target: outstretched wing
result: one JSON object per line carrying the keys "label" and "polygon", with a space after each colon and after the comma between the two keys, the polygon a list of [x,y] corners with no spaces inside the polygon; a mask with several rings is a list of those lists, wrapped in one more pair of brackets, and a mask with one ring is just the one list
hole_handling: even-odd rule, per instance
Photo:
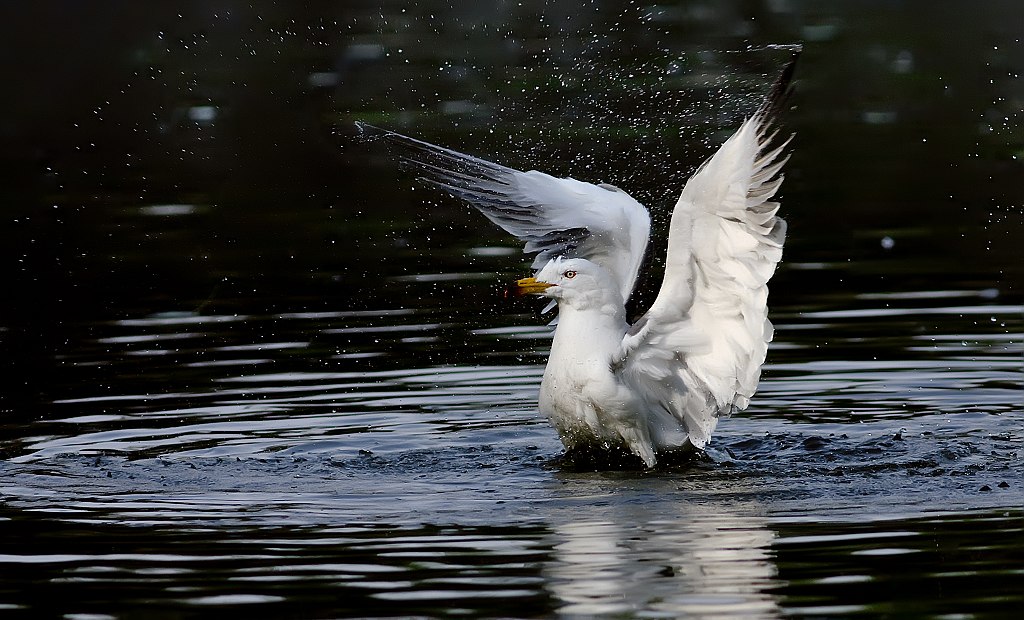
{"label": "outstretched wing", "polygon": [[523,172],[363,123],[356,123],[363,135],[381,137],[403,148],[403,160],[420,174],[422,179],[466,201],[503,229],[525,242],[525,252],[537,254],[532,268],[539,269],[556,256],[585,258],[602,266],[614,276],[625,301],[632,292],[650,233],[650,219],[646,208],[626,193],[610,185],[596,185],[569,178],[557,178],[538,171]]}
{"label": "outstretched wing", "polygon": [[795,59],[786,68],[765,103],[718,150],[685,185],[672,216],[663,284],[653,305],[624,339],[620,373],[637,387],[637,393],[649,394],[651,410],[668,413],[685,424],[690,443],[702,448],[717,423],[717,416],[745,408],[755,391],[773,330],[767,318],[767,283],[781,258],[786,226],[776,215],[780,204],[770,200],[784,179],[781,170],[789,157],[783,154],[789,138],[778,144],[772,124],[788,95]]}

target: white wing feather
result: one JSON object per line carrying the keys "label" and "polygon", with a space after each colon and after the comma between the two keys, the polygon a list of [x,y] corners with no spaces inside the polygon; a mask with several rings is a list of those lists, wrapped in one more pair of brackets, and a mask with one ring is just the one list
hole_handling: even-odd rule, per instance
{"label": "white wing feather", "polygon": [[[685,425],[689,442],[699,448],[707,442],[719,416],[746,407],[755,391],[773,330],[767,318],[767,283],[781,258],[786,226],[776,214],[780,204],[771,200],[782,182],[781,168],[788,158],[782,154],[789,140],[772,147],[775,134],[769,134],[772,118],[786,92],[789,75],[782,76],[773,97],[708,159],[686,184],[675,207],[671,221],[664,281],[655,302],[624,339],[620,372],[623,379],[633,385],[636,393],[647,394],[647,408],[668,413]],[[671,447],[671,437],[665,436],[662,446]]]}
{"label": "white wing feather", "polygon": [[356,123],[364,135],[382,137],[404,148],[404,162],[414,168],[424,180],[465,200],[500,227],[525,242],[525,252],[537,254],[532,268],[539,269],[556,256],[585,258],[600,265],[612,274],[624,300],[628,299],[634,287],[650,234],[650,219],[646,208],[626,193],[610,185],[596,185],[569,178],[559,178],[537,171],[520,171],[363,123]]}

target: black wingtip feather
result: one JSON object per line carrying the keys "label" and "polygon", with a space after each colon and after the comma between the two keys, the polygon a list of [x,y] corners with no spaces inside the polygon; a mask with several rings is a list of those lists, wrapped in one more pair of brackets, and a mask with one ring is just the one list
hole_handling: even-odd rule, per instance
{"label": "black wingtip feather", "polygon": [[355,121],[356,128],[361,138],[366,139],[372,139],[388,135],[388,131],[361,121]]}
{"label": "black wingtip feather", "polygon": [[490,181],[496,181],[517,171],[492,162],[389,130],[377,127],[361,121],[356,121],[355,125],[363,139],[368,140],[384,139],[388,144],[399,147],[401,163],[409,168],[429,172],[428,176],[436,175],[443,180],[452,176],[459,177],[471,176]]}
{"label": "black wingtip feather", "polygon": [[802,45],[793,45],[791,58],[783,68],[781,73],[774,83],[765,100],[758,112],[758,116],[769,122],[780,114],[791,97],[793,90],[793,85],[792,81],[796,66],[802,51]]}

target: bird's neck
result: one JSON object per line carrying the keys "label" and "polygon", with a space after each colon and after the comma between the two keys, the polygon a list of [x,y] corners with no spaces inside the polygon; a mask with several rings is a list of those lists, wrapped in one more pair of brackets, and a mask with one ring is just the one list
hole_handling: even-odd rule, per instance
{"label": "bird's neck", "polygon": [[623,337],[628,327],[625,318],[625,308],[620,304],[616,304],[580,309],[567,304],[560,304],[558,321],[552,344],[551,359],[571,360],[586,364],[602,362],[614,355],[620,349]]}

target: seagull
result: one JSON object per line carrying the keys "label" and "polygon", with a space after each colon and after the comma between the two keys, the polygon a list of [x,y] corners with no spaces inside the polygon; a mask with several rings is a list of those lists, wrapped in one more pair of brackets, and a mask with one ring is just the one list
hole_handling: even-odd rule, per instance
{"label": "seagull", "polygon": [[568,454],[632,454],[654,469],[659,456],[704,449],[720,418],[746,408],[756,389],[774,328],[767,317],[767,284],[782,256],[787,223],[776,215],[780,205],[772,199],[782,183],[791,135],[780,138],[774,126],[791,89],[794,56],[761,105],[686,182],[671,216],[663,283],[650,308],[631,325],[625,307],[641,269],[650,234],[650,215],[645,207],[618,187],[556,177],[534,170],[524,172],[360,122],[356,126],[366,138],[382,138],[402,148],[404,161],[419,173],[420,179],[469,203],[499,227],[526,243],[524,252],[534,254],[534,276],[517,280],[511,288],[516,295],[537,295],[557,302],[558,315],[539,395],[539,409],[553,424]]}

